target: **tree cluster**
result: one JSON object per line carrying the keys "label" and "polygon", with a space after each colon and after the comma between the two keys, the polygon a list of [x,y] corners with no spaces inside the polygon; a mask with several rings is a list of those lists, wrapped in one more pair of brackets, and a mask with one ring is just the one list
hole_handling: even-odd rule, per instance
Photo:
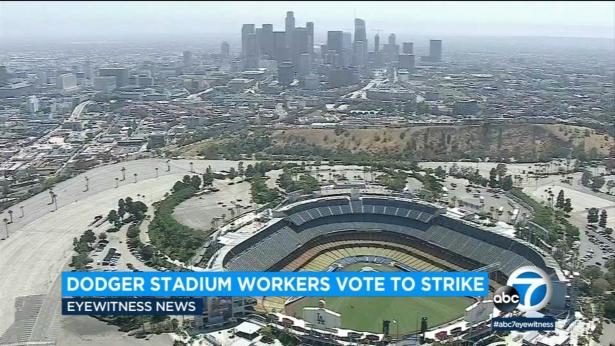
{"label": "tree cluster", "polygon": [[560,190],[557,197],[555,205],[555,208],[562,210],[567,213],[570,213],[573,209],[571,204],[571,200],[570,198],[566,198],[563,190]]}
{"label": "tree cluster", "polygon": [[76,270],[83,270],[87,265],[93,261],[88,255],[93,249],[92,244],[94,244],[97,239],[95,233],[91,230],[87,230],[78,238],[74,237],[73,242],[73,250],[77,253],[72,258],[70,265],[72,267]]}
{"label": "tree cluster", "polygon": [[266,180],[263,176],[256,176],[251,179],[251,194],[253,202],[257,204],[266,204],[272,202],[276,200],[280,197],[280,192],[276,189],[271,189],[267,187]]}
{"label": "tree cluster", "polygon": [[510,191],[513,187],[513,180],[511,175],[507,175],[507,168],[505,164],[501,163],[495,167],[491,169],[488,182],[488,186],[492,188],[501,188],[506,191]]}
{"label": "tree cluster", "polygon": [[313,192],[319,188],[319,184],[318,180],[311,175],[305,173],[300,175],[297,173],[299,170],[292,168],[284,168],[282,173],[278,178],[277,182],[278,186],[287,192],[297,191],[300,190],[303,194],[307,194]]}
{"label": "tree cluster", "polygon": [[604,186],[605,182],[605,178],[603,176],[597,175],[595,176],[590,172],[586,170],[582,172],[581,180],[581,184],[586,187],[590,188],[594,191],[598,191],[599,190]]}
{"label": "tree cluster", "polygon": [[117,231],[123,224],[134,221],[139,222],[144,218],[148,208],[143,202],[139,201],[135,201],[130,197],[126,197],[128,198],[118,200],[118,208],[110,210],[107,216],[107,221],[113,225]]}
{"label": "tree cluster", "polygon": [[474,169],[470,167],[461,167],[454,163],[449,169],[449,175],[453,176],[453,177],[466,179],[472,184],[480,185],[484,187],[488,186],[489,180],[483,177],[478,169]]}
{"label": "tree cluster", "polygon": [[[185,262],[192,258],[196,250],[205,242],[206,235],[176,221],[172,215],[174,208],[182,202],[193,196],[198,190],[192,179],[185,180],[185,178],[175,184],[171,194],[157,204],[157,208],[154,217],[149,225],[149,234],[152,244],[159,250],[171,258]],[[174,189],[180,185],[183,189]]]}

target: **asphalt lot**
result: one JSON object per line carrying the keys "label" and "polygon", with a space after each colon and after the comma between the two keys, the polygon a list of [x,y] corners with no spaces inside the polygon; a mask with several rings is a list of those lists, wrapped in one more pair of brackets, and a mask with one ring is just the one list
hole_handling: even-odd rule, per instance
{"label": "asphalt lot", "polygon": [[[118,199],[143,193],[145,202],[149,203],[162,199],[176,181],[189,172],[191,161],[196,172],[204,172],[209,164],[215,171],[237,166],[237,162],[219,160],[176,160],[171,162],[171,172],[166,172],[166,160],[146,159],[119,163],[95,168],[83,174],[58,184],[53,189],[57,195],[58,210],[54,211],[55,205],[49,205],[50,193],[45,191],[21,203],[24,207],[24,218],[20,217],[19,208],[14,208],[14,222],[8,225],[10,236],[7,240],[0,240],[0,272],[2,276],[0,283],[0,336],[13,323],[15,310],[14,302],[16,297],[39,294],[48,294],[52,285],[72,256],[72,238],[80,235],[87,229],[95,216],[105,214],[112,208],[116,208]],[[121,167],[126,167],[126,180],[119,183],[119,187],[115,188],[115,177],[121,178]],[[89,176],[89,191],[84,191],[84,176]],[[135,184],[133,173],[137,173],[137,181]],[[154,168],[158,166],[158,179]],[[6,210],[1,217],[8,217]]]}

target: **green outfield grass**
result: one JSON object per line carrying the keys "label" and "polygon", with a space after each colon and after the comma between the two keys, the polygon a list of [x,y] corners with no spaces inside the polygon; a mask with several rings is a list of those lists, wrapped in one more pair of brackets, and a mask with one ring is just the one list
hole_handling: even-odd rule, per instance
{"label": "green outfield grass", "polygon": [[[424,316],[428,317],[429,327],[439,325],[453,320],[463,316],[465,308],[474,303],[473,299],[462,297],[328,297],[307,297],[286,306],[286,312],[302,319],[302,307],[317,307],[319,299],[325,299],[327,309],[332,310],[341,314],[342,328],[378,333],[382,333],[382,320],[397,320],[400,334],[408,334],[417,330],[420,326],[420,319]],[[357,263],[342,269],[346,271],[361,271],[365,267],[370,267],[377,271],[397,271],[397,268],[372,264]],[[395,335],[397,332],[395,324],[390,325],[390,334]]]}

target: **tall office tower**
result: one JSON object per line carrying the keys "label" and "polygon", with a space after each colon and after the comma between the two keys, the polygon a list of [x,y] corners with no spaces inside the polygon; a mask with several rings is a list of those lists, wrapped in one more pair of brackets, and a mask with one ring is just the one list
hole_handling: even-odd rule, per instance
{"label": "tall office tower", "polygon": [[343,52],[343,32],[341,31],[328,31],[327,34],[327,50],[330,51],[335,51],[336,53],[341,55]]}
{"label": "tall office tower", "polygon": [[183,51],[183,66],[188,66],[192,65],[192,52],[188,51]]}
{"label": "tall office tower", "polygon": [[283,86],[287,86],[291,84],[293,82],[294,78],[294,66],[290,61],[286,61],[281,63],[278,65],[278,83]]}
{"label": "tall office tower", "polygon": [[355,18],[354,25],[354,41],[367,41],[366,32],[366,25],[364,20],[357,18]]}
{"label": "tall office tower", "polygon": [[244,56],[246,55],[246,44],[248,35],[255,33],[255,25],[253,24],[243,24],[241,33],[242,47],[241,51],[241,55]]}
{"label": "tall office tower", "polygon": [[311,70],[311,54],[307,53],[301,53],[298,60],[297,71],[297,75],[301,77],[305,76],[309,74]]}
{"label": "tall office tower", "polygon": [[295,66],[299,66],[299,59],[300,55],[304,53],[308,53],[309,37],[307,28],[297,27],[293,30],[290,50],[291,52],[291,60]]}
{"label": "tall office tower", "polygon": [[366,28],[365,21],[359,18],[355,18],[355,29],[354,33],[353,54],[353,64],[357,66],[363,66],[366,64],[367,56],[367,45]]}
{"label": "tall office tower", "polygon": [[314,52],[314,23],[312,22],[307,22],[306,24],[306,28],[308,32],[309,43],[308,52],[312,55]]}
{"label": "tall office tower", "polygon": [[273,31],[273,58],[279,63],[289,60],[289,50],[286,44],[286,32],[282,31]]}
{"label": "tall office tower", "polygon": [[413,54],[413,42],[403,42],[402,47],[402,53],[405,54]]}
{"label": "tall office tower", "polygon": [[225,58],[230,56],[230,46],[228,42],[224,41],[225,42],[222,42],[220,49],[220,53],[222,57],[226,57]]}
{"label": "tall office tower", "polygon": [[111,76],[116,77],[116,86],[119,88],[128,85],[129,81],[130,74],[128,68],[115,68],[100,68],[98,71],[98,76],[103,77]]}
{"label": "tall office tower", "polygon": [[355,41],[353,44],[353,54],[352,61],[353,65],[358,66],[365,66],[367,62],[367,42],[365,41]]}
{"label": "tall office tower", "polygon": [[273,24],[262,24],[261,32],[259,42],[260,53],[269,57],[273,57]]}
{"label": "tall office tower", "polygon": [[262,28],[255,28],[256,41],[257,51],[260,58],[261,52],[262,32]]}
{"label": "tall office tower", "polygon": [[442,55],[442,40],[430,40],[429,57],[431,61],[441,61]]}
{"label": "tall office tower", "polygon": [[412,54],[400,54],[398,58],[399,63],[398,64],[398,68],[410,70],[414,70],[415,68],[415,56]]}
{"label": "tall office tower", "polygon": [[380,38],[378,34],[376,34],[374,38],[374,52],[379,52],[380,48]]}
{"label": "tall office tower", "polygon": [[245,46],[245,51],[243,63],[243,70],[257,68],[259,59],[258,45],[257,36],[255,32],[250,34],[246,35]]}
{"label": "tall office tower", "polygon": [[343,49],[348,50],[350,50],[352,47],[352,33],[348,32],[343,32]]}
{"label": "tall office tower", "polygon": [[292,33],[295,27],[295,23],[294,12],[292,11],[287,11],[285,21],[286,42],[288,47],[291,47]]}
{"label": "tall office tower", "polygon": [[396,45],[396,35],[393,33],[391,33],[388,38],[388,44],[394,46],[392,45]]}

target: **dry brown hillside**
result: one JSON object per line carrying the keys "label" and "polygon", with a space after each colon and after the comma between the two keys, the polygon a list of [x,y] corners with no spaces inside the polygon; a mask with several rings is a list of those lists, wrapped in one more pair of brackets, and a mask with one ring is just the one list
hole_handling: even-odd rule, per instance
{"label": "dry brown hillside", "polygon": [[275,131],[272,136],[272,144],[277,147],[315,146],[330,149],[347,149],[353,152],[392,153],[411,149],[425,159],[455,159],[480,156],[491,156],[514,157],[518,159],[531,160],[552,156],[566,156],[572,147],[584,148],[586,152],[606,156],[610,146],[614,144],[613,138],[598,133],[592,129],[567,125],[518,124],[514,125],[485,125],[470,126],[423,126],[403,128],[361,129],[336,130],[330,129],[291,129]]}

